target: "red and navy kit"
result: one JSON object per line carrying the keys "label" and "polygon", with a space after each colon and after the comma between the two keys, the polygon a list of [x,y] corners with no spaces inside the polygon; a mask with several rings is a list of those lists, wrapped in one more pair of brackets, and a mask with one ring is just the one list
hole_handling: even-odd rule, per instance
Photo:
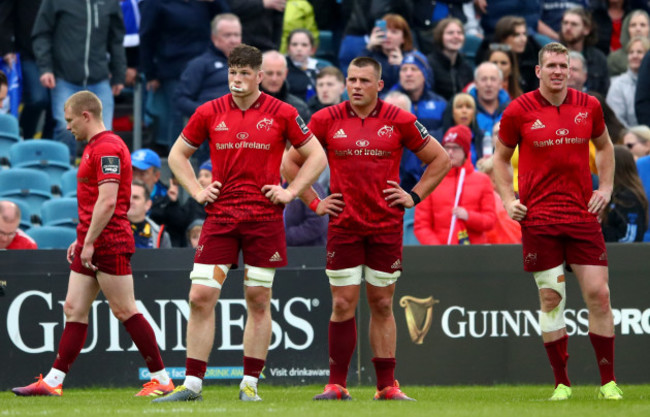
{"label": "red and navy kit", "polygon": [[106,183],[114,182],[119,184],[116,206],[112,217],[97,239],[94,244],[96,254],[105,254],[133,253],[135,249],[133,236],[127,214],[130,204],[132,169],[130,154],[128,148],[119,136],[109,131],[104,131],[91,138],[83,153],[77,175],[77,197],[79,209],[79,224],[77,228],[77,244],[82,246],[91,221],[94,207],[98,198],[99,186]]}
{"label": "red and navy kit", "polygon": [[582,222],[597,222],[596,216],[588,212],[588,203],[592,194],[592,183],[589,165],[589,141],[603,134],[605,127],[602,108],[596,98],[570,88],[564,101],[560,106],[554,106],[545,99],[538,90],[523,95],[509,105],[502,118],[500,127],[499,138],[507,146],[513,148],[519,145],[519,171],[518,175],[520,200],[529,210],[521,224],[527,226]]}
{"label": "red and navy kit", "polygon": [[280,184],[280,166],[287,139],[296,148],[303,146],[312,135],[294,107],[263,93],[248,110],[243,111],[238,108],[230,94],[201,105],[190,119],[182,134],[187,144],[196,148],[209,139],[213,180],[222,184],[219,197],[215,202],[207,205],[206,212],[221,223],[230,223],[246,221],[281,221],[283,217],[283,206],[274,204],[262,193],[261,188],[268,184]]}
{"label": "red and navy kit", "polygon": [[380,232],[396,232],[402,230],[404,208],[400,206],[390,207],[382,190],[392,187],[387,183],[388,179],[399,183],[399,167],[404,146],[415,153],[424,148],[430,139],[429,133],[417,120],[415,116],[379,99],[376,108],[363,120],[354,111],[348,101],[321,110],[313,115],[308,127],[321,142],[327,153],[331,173],[330,186],[332,193],[342,193],[345,204],[343,212],[337,217],[330,217],[330,228],[344,230],[361,235],[368,235]]}

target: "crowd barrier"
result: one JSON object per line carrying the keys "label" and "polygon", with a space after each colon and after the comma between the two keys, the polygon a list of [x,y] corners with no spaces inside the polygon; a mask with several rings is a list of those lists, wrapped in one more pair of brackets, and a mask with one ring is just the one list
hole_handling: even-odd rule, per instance
{"label": "crowd barrier", "polygon": [[[537,291],[532,277],[522,270],[520,245],[454,247],[406,247],[404,251],[404,273],[398,282],[394,303],[398,332],[396,376],[402,384],[447,385],[459,384],[552,383],[552,373],[539,335]],[[27,383],[51,367],[64,323],[63,307],[69,270],[63,250],[0,251],[0,281],[4,286],[4,296],[0,297],[0,348],[3,370],[0,374],[0,390]],[[272,300],[273,334],[263,379],[270,384],[326,383],[328,375],[327,330],[332,302],[324,270],[325,248],[289,248],[290,266],[277,272]],[[137,305],[152,325],[166,365],[173,378],[181,381],[184,375],[185,335],[189,310],[187,299],[193,252],[187,249],[139,250],[132,259]],[[650,284],[647,277],[650,266],[650,244],[609,245],[610,281],[616,328],[616,375],[622,383],[650,383],[650,362],[646,360],[650,345]],[[97,374],[107,386],[136,386],[149,378],[143,361],[119,321],[114,318],[101,294],[92,307],[87,341],[66,382],[66,387],[97,385]],[[246,312],[242,288],[242,270],[231,270],[216,310],[218,323],[206,383],[238,384],[242,371],[242,338]],[[567,322],[569,334],[569,370],[573,383],[599,383],[597,368],[588,335],[587,315],[575,277],[568,273]],[[374,384],[374,372],[368,340],[368,309],[363,297],[358,312],[358,343],[349,378],[350,383]]]}

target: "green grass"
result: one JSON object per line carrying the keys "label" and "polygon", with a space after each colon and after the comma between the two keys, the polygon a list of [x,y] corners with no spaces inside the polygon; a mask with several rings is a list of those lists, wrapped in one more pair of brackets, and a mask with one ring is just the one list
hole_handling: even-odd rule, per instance
{"label": "green grass", "polygon": [[132,397],[137,389],[114,388],[66,389],[62,398],[44,397],[16,397],[10,392],[0,393],[0,416],[59,416],[66,417],[107,416],[213,416],[218,413],[230,417],[244,416],[259,417],[265,416],[292,417],[378,417],[382,416],[401,417],[423,416],[432,417],[454,416],[481,417],[508,417],[561,416],[580,417],[619,416],[623,417],[650,416],[650,385],[640,385],[622,386],[625,398],[622,402],[597,400],[597,386],[576,386],[573,390],[573,398],[569,401],[557,403],[546,401],[551,392],[550,386],[477,386],[429,387],[415,386],[403,387],[405,392],[419,401],[415,402],[396,402],[372,401],[374,387],[349,387],[354,400],[346,402],[313,402],[310,397],[322,390],[322,386],[294,386],[290,387],[260,386],[260,394],[265,401],[258,403],[242,403],[237,400],[237,386],[208,386],[203,390],[204,401],[199,403],[151,404],[149,399]]}

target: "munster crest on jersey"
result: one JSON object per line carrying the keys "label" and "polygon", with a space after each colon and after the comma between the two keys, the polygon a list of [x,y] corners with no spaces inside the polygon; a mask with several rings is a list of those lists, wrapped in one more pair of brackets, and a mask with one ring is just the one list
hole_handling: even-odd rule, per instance
{"label": "munster crest on jersey", "polygon": [[258,122],[256,126],[258,130],[262,130],[269,131],[272,125],[274,120],[272,119],[264,118]]}
{"label": "munster crest on jersey", "polygon": [[580,112],[575,116],[574,121],[575,123],[579,125],[585,123],[585,122],[588,117],[588,112]]}
{"label": "munster crest on jersey", "polygon": [[379,129],[377,133],[379,137],[383,137],[386,136],[389,138],[391,137],[394,131],[394,126],[384,125],[383,127]]}

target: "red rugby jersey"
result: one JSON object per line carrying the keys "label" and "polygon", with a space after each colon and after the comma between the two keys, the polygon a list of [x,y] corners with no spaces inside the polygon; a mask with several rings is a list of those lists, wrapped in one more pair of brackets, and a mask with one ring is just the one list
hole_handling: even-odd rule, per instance
{"label": "red rugby jersey", "polygon": [[539,225],[580,222],[597,222],[596,216],[588,212],[587,206],[592,194],[592,184],[589,166],[589,141],[601,135],[605,128],[602,108],[596,98],[570,88],[563,103],[557,107],[548,102],[538,90],[524,94],[508,106],[502,118],[499,135],[500,140],[507,146],[512,147],[519,145],[519,171],[518,175],[520,200],[528,209],[527,215],[521,223],[525,225]]}
{"label": "red rugby jersey", "polygon": [[37,245],[35,241],[28,235],[20,229],[16,229],[16,234],[9,245],[5,248],[9,250],[32,249],[37,249]]}
{"label": "red rugby jersey", "polygon": [[280,184],[280,166],[287,139],[296,149],[305,144],[312,135],[295,108],[262,92],[256,102],[246,111],[240,110],[229,94],[201,105],[190,119],[182,134],[187,144],[196,148],[205,140],[209,140],[213,180],[221,182],[222,186],[218,199],[213,203],[207,205],[206,212],[220,222],[265,221],[282,220],[284,206],[274,204],[262,193],[261,188],[268,184]]}
{"label": "red rugby jersey", "polygon": [[92,217],[93,210],[98,198],[98,186],[110,182],[117,182],[119,186],[116,206],[112,217],[93,245],[97,254],[134,253],[134,240],[127,214],[130,204],[132,173],[132,168],[129,150],[120,137],[109,131],[104,131],[91,138],[83,153],[77,175],[77,194],[79,218],[79,224],[77,228],[77,244],[82,245],[88,230]]}
{"label": "red rugby jersey", "polygon": [[379,232],[394,232],[402,229],[404,209],[400,206],[389,207],[382,190],[391,187],[386,181],[391,180],[399,183],[399,167],[404,146],[414,152],[420,151],[429,141],[430,137],[425,127],[419,123],[414,115],[388,103],[378,100],[376,107],[365,119],[360,118],[353,110],[348,101],[321,110],[313,115],[308,126],[326,149],[331,173],[330,186],[332,193],[342,193],[346,206],[338,217],[330,216],[330,227],[341,229],[358,234],[367,235]]}

